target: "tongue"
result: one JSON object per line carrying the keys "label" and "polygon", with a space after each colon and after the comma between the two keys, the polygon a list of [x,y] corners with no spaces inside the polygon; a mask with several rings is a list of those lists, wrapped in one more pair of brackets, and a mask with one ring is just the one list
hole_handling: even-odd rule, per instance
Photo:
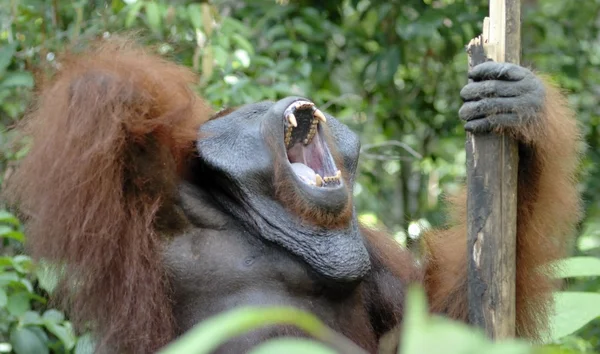
{"label": "tongue", "polygon": [[306,183],[311,184],[315,184],[316,178],[316,172],[306,165],[301,163],[292,163],[291,165],[292,169],[296,174],[298,176],[306,182]]}

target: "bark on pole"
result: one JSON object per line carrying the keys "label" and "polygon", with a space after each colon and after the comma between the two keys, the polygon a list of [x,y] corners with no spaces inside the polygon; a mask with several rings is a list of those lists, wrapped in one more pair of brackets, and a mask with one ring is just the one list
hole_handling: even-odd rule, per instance
{"label": "bark on pole", "polygon": [[[518,147],[515,141],[507,136],[492,134],[475,134],[467,133],[466,148],[467,155],[468,263],[468,284],[469,322],[480,327],[493,339],[515,337],[515,274]],[[484,33],[470,42],[467,50],[469,55],[469,67],[473,66],[489,59],[499,62],[520,63],[520,0],[489,0],[489,18],[484,19]]]}

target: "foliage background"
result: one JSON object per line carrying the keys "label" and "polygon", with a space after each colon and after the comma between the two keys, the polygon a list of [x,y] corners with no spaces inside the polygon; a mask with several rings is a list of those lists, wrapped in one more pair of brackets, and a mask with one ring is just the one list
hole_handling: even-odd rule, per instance
{"label": "foliage background", "polygon": [[[487,13],[487,0],[397,0],[291,1],[255,0],[251,1],[215,0],[210,3],[186,0],[110,0],[4,0],[0,5],[0,179],[7,178],[25,151],[8,143],[12,135],[9,128],[24,114],[35,88],[51,68],[60,65],[56,55],[70,43],[82,48],[90,40],[122,32],[137,32],[141,40],[160,53],[197,71],[202,78],[197,90],[217,109],[267,99],[273,100],[290,95],[307,96],[360,134],[363,150],[355,198],[362,221],[389,229],[399,242],[406,243],[418,253],[418,240],[423,228],[443,224],[443,192],[455,192],[465,174],[464,134],[456,113],[461,103],[457,94],[466,81],[466,57],[463,46],[481,31],[481,21]],[[523,0],[523,63],[551,76],[567,93],[585,131],[586,155],[581,165],[581,190],[585,197],[587,213],[573,251],[579,255],[600,257],[600,102],[600,1]],[[61,314],[46,305],[44,279],[23,253],[21,227],[8,213],[0,218],[0,287],[0,327],[0,354],[3,342],[15,342],[15,328],[40,328],[24,336],[36,335],[49,351],[61,352],[73,350],[78,342]],[[561,348],[583,352],[600,351],[600,323],[596,320],[559,342]],[[599,292],[598,276],[570,280],[570,290]]]}

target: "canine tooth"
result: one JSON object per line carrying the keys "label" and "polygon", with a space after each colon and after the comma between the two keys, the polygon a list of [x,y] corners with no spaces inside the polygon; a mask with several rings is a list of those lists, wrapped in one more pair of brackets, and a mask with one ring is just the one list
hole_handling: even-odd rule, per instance
{"label": "canine tooth", "polygon": [[320,187],[323,185],[323,178],[318,174],[316,174],[315,181],[317,186]]}
{"label": "canine tooth", "polygon": [[315,109],[313,113],[314,116],[319,120],[324,123],[326,123],[326,118],[322,112],[319,109]]}
{"label": "canine tooth", "polygon": [[294,127],[297,127],[298,125],[295,115],[292,113],[291,113],[287,115],[287,119],[290,124]]}
{"label": "canine tooth", "polygon": [[341,172],[339,169],[336,173],[335,177],[338,179],[342,178],[341,177]]}
{"label": "canine tooth", "polygon": [[310,142],[309,141],[308,138],[305,138],[303,142],[305,146],[306,145]]}

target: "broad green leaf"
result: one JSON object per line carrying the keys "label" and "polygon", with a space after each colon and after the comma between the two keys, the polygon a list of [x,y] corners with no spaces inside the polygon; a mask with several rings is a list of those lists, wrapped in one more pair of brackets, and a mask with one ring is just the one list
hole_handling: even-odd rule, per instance
{"label": "broad green leaf", "polygon": [[238,46],[242,49],[249,53],[250,55],[254,55],[254,48],[252,44],[243,36],[237,33],[233,33],[231,37],[232,41]]}
{"label": "broad green leaf", "polygon": [[195,3],[193,4],[188,5],[187,10],[188,15],[191,23],[195,30],[196,29],[201,29],[202,27],[202,15],[201,6]]}
{"label": "broad green leaf", "polygon": [[269,341],[258,346],[251,350],[248,354],[277,354],[281,353],[290,354],[304,354],[308,353],[313,354],[337,354],[338,352],[322,344],[305,339],[291,338],[281,338]]}
{"label": "broad green leaf", "polygon": [[6,71],[11,62],[13,57],[16,50],[17,44],[16,42],[13,43],[4,45],[0,47],[0,77],[2,77]]}
{"label": "broad green leaf", "polygon": [[418,287],[410,287],[407,296],[406,314],[404,320],[399,353],[406,354],[436,353],[455,354],[475,354],[484,353],[489,354],[493,353],[512,354],[528,354],[533,350],[527,343],[518,341],[511,341],[492,343],[479,329],[473,328],[461,323],[451,321],[445,318],[428,316],[427,302],[424,291]]}
{"label": "broad green leaf", "polygon": [[0,237],[2,237],[7,234],[14,231],[14,228],[10,226],[2,225],[0,225]]}
{"label": "broad green leaf", "polygon": [[209,319],[199,324],[177,340],[163,349],[159,354],[194,353],[198,354],[211,352],[230,339],[255,329],[270,325],[279,324],[295,325],[300,329],[318,339],[348,346],[353,346],[348,340],[342,337],[323,324],[318,318],[311,314],[300,310],[288,307],[258,308],[246,307],[232,310]]}
{"label": "broad green leaf", "polygon": [[154,32],[159,33],[161,32],[161,16],[158,4],[154,1],[146,2],[146,6],[145,8],[146,12],[146,16],[149,26]]}
{"label": "broad green leaf", "polygon": [[42,319],[38,312],[32,311],[26,311],[21,317],[21,322],[20,320],[21,325],[26,325],[24,326],[31,325],[38,325],[42,324]]}
{"label": "broad green leaf", "polygon": [[89,333],[88,333],[81,336],[77,339],[77,343],[74,350],[74,354],[94,354],[95,345],[93,339]]}
{"label": "broad green leaf", "polygon": [[10,271],[12,272],[4,272],[0,273],[0,286],[4,286],[15,283],[19,283],[20,277],[17,272]]}
{"label": "broad green leaf", "polygon": [[26,327],[15,327],[10,334],[10,341],[16,354],[46,354],[50,352],[46,344],[35,332],[30,329]]}
{"label": "broad green leaf", "polygon": [[75,346],[76,338],[73,331],[71,327],[69,326],[62,325],[52,321],[44,321],[46,329],[53,334],[63,343],[64,347],[68,350],[72,349]]}
{"label": "broad green leaf", "polygon": [[400,344],[399,349],[399,353],[409,354],[418,353],[424,339],[427,316],[427,302],[423,290],[419,287],[413,287],[408,288],[407,295],[407,300],[406,312],[404,318],[403,335],[404,339]]}
{"label": "broad green leaf", "polygon": [[0,210],[0,223],[6,223],[11,224],[15,226],[19,226],[20,224],[19,219],[9,212],[5,210]]}
{"label": "broad green leaf", "polygon": [[46,332],[42,327],[38,326],[27,326],[28,329],[38,336],[42,342],[47,343],[49,340],[48,334]]}
{"label": "broad green leaf", "polygon": [[8,238],[13,239],[20,242],[24,242],[24,236],[22,232],[14,230],[15,229],[6,226],[0,225],[0,238]]}
{"label": "broad green leaf", "polygon": [[5,256],[1,256],[3,257],[0,257],[0,268],[3,268],[12,267],[12,262],[13,264],[12,257]]}
{"label": "broad green leaf", "polygon": [[50,294],[53,293],[59,281],[59,277],[60,271],[57,267],[49,264],[49,263],[43,261],[38,263],[36,269],[35,267],[35,272],[38,279],[39,286]]}
{"label": "broad green leaf", "polygon": [[557,292],[555,295],[555,313],[550,319],[550,330],[549,339],[554,341],[575,332],[596,318],[600,317],[600,293],[572,292]]}
{"label": "broad green leaf", "polygon": [[129,7],[125,21],[125,27],[127,28],[131,28],[138,16],[141,9],[144,4],[144,2],[142,1],[138,1],[134,3]]}
{"label": "broad green leaf", "polygon": [[30,257],[25,255],[17,255],[12,258],[12,263],[14,268],[19,272],[25,274],[29,273],[32,268],[33,263]]}
{"label": "broad green leaf", "polygon": [[65,318],[63,313],[57,310],[53,309],[48,309],[50,310],[45,311],[42,317],[45,321],[50,322],[58,323],[63,322]]}
{"label": "broad green leaf", "polygon": [[19,316],[23,315],[26,311],[30,310],[30,298],[28,293],[24,292],[18,292],[8,296],[8,301],[6,307],[9,313],[15,316]]}
{"label": "broad green leaf", "polygon": [[2,288],[0,288],[0,308],[2,308],[6,306],[8,301],[8,297],[5,290]]}
{"label": "broad green leaf", "polygon": [[573,257],[561,260],[556,263],[556,277],[559,278],[600,276],[600,258],[592,257]]}
{"label": "broad green leaf", "polygon": [[28,72],[24,71],[18,72],[11,72],[5,75],[3,79],[0,82],[0,88],[9,88],[20,87],[33,88],[34,84],[34,80],[32,75]]}
{"label": "broad green leaf", "polygon": [[111,3],[111,11],[112,9],[113,13],[117,13],[123,9],[125,5],[125,2],[121,0],[112,0]]}

